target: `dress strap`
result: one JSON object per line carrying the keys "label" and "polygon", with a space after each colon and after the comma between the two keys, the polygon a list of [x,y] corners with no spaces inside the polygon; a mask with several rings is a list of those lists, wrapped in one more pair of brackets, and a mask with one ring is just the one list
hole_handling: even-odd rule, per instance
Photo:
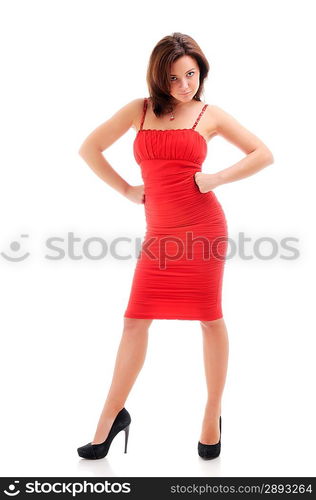
{"label": "dress strap", "polygon": [[202,109],[199,115],[192,128],[192,129],[196,129],[195,128],[199,121],[206,108],[208,105],[209,104],[205,104]]}
{"label": "dress strap", "polygon": [[142,130],[143,125],[145,118],[147,107],[148,99],[146,98],[144,98],[143,113],[141,122],[140,126],[140,130]]}

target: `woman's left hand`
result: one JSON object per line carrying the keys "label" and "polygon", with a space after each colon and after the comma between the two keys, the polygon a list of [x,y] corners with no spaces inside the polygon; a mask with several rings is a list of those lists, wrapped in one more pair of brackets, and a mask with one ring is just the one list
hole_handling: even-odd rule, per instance
{"label": "woman's left hand", "polygon": [[207,174],[200,172],[196,172],[194,175],[194,179],[201,193],[206,193],[212,190],[218,186],[219,182],[217,176],[214,174]]}

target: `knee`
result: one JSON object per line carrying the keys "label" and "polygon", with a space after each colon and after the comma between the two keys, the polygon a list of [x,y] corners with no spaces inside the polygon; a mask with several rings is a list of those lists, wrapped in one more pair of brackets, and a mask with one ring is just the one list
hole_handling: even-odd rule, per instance
{"label": "knee", "polygon": [[218,319],[209,321],[200,321],[200,322],[203,332],[211,332],[218,331],[223,326],[224,322],[224,321],[223,317]]}
{"label": "knee", "polygon": [[145,319],[129,318],[124,317],[124,332],[131,333],[129,334],[136,333],[147,332],[152,321],[152,320]]}

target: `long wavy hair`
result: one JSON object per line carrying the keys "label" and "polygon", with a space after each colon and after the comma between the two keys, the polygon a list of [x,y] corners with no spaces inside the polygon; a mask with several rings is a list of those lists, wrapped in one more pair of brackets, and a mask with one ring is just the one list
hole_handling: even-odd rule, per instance
{"label": "long wavy hair", "polygon": [[204,92],[204,80],[207,78],[209,70],[209,64],[203,52],[195,40],[191,37],[185,34],[179,32],[175,32],[170,35],[163,37],[156,45],[151,53],[147,69],[146,79],[150,97],[152,102],[152,107],[153,111],[157,117],[172,111],[174,98],[170,94],[170,81],[169,77],[171,64],[183,55],[188,55],[196,60],[200,71],[200,83],[199,88],[193,99],[201,101],[201,96]]}

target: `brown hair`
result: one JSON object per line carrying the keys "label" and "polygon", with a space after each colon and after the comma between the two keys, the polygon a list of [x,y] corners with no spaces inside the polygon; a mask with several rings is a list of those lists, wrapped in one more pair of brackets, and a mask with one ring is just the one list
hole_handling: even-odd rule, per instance
{"label": "brown hair", "polygon": [[188,55],[196,60],[200,71],[200,83],[199,88],[193,99],[201,101],[200,97],[204,90],[204,81],[208,74],[209,70],[209,64],[204,54],[199,46],[194,39],[187,35],[179,32],[175,32],[170,35],[163,37],[156,45],[151,53],[148,65],[146,79],[150,97],[152,102],[152,109],[157,117],[172,110],[173,98],[170,94],[170,86],[169,73],[171,64],[183,55]]}

